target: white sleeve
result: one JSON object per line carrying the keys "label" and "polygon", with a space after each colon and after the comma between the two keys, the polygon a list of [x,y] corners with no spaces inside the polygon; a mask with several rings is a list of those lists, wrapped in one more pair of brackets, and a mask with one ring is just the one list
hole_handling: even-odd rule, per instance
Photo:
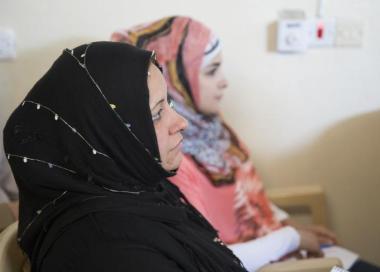
{"label": "white sleeve", "polygon": [[228,246],[250,272],[255,271],[261,267],[273,261],[277,261],[282,257],[298,249],[300,244],[300,237],[297,231],[292,227],[286,226],[267,235],[259,238],[242,243],[232,244]]}
{"label": "white sleeve", "polygon": [[270,201],[270,206],[274,216],[280,222],[285,220],[289,218],[289,214],[283,210],[281,209],[271,202]]}

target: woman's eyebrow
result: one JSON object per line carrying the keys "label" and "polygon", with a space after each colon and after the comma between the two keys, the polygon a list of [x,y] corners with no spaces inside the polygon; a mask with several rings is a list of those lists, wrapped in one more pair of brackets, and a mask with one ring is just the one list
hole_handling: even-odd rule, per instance
{"label": "woman's eyebrow", "polygon": [[165,99],[163,98],[157,102],[151,109],[152,110],[154,110],[157,106],[165,101]]}
{"label": "woman's eyebrow", "polygon": [[216,62],[209,65],[210,68],[218,67],[222,64],[220,62]]}

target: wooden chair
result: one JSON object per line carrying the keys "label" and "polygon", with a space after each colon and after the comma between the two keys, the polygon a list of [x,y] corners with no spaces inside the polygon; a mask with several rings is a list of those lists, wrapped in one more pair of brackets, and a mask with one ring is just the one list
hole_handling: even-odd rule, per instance
{"label": "wooden chair", "polygon": [[337,258],[318,258],[316,259],[310,259],[302,260],[288,261],[271,264],[265,266],[258,270],[258,272],[330,272],[334,266],[342,267],[341,261]]}
{"label": "wooden chair", "polygon": [[279,188],[271,189],[267,190],[268,196],[274,204],[275,204],[286,211],[290,209],[299,208],[305,208],[309,210],[313,224],[328,226],[326,203],[325,193],[323,189],[320,185],[310,185],[306,186],[299,186],[295,187]]}
{"label": "wooden chair", "polygon": [[15,222],[9,226],[3,231],[0,234],[0,272],[28,272],[29,268],[26,256],[22,252],[17,243],[17,234],[18,222]]}

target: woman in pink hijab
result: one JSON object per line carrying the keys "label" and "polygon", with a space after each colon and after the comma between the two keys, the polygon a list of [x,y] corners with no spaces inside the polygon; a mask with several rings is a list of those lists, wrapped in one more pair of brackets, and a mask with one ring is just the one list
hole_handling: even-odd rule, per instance
{"label": "woman in pink hijab", "polygon": [[270,202],[266,195],[262,182],[253,165],[248,150],[234,132],[224,121],[219,112],[220,102],[227,84],[221,68],[222,62],[221,45],[219,40],[208,27],[191,18],[178,16],[164,18],[155,22],[116,32],[110,37],[114,41],[125,42],[156,52],[158,61],[162,66],[168,84],[169,92],[176,110],[189,121],[189,126],[183,133],[184,138],[182,149],[186,156],[176,176],[171,179],[180,189],[188,199],[210,222],[218,231],[223,242],[227,243],[251,272],[272,261],[276,261],[302,249],[307,251],[310,256],[321,256],[320,243],[336,243],[334,234],[322,227],[293,227],[287,214]]}

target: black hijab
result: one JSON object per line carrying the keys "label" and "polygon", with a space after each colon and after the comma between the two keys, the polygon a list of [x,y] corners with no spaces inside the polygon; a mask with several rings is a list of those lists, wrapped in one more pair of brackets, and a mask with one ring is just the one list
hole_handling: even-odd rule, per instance
{"label": "black hijab", "polygon": [[154,62],[153,53],[123,43],[97,42],[88,45],[83,45],[71,50],[66,49],[47,72],[35,85],[9,119],[4,130],[4,140],[5,150],[20,191],[20,216],[18,237],[20,245],[30,259],[33,271],[38,271],[44,257],[64,228],[89,213],[100,211],[119,211],[173,224],[149,230],[159,236],[160,232],[168,233],[186,245],[187,254],[195,257],[192,263],[172,250],[169,244],[160,249],[171,254],[189,271],[244,271],[238,259],[225,247],[212,241],[218,236],[213,229],[185,199],[176,187],[165,179],[174,174],[161,168],[158,146],[149,105],[149,91],[147,85],[147,73],[150,63]]}

